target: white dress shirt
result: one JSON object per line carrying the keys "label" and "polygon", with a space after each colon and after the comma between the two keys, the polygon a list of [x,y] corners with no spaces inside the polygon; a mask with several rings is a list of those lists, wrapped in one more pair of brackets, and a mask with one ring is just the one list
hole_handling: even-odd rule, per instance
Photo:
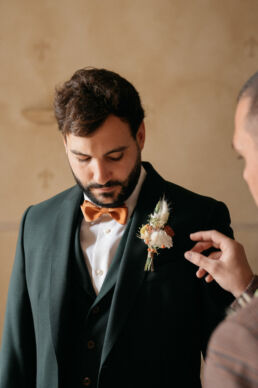
{"label": "white dress shirt", "polygon": [[[116,251],[127,224],[123,225],[120,224],[116,221],[108,214],[102,214],[96,221],[88,222],[83,218],[80,231],[80,242],[85,262],[87,266],[91,279],[94,290],[98,294],[103,283]],[[141,173],[137,184],[133,192],[125,202],[125,203],[128,208],[128,214],[127,223],[130,218],[136,205],[141,188],[147,172],[141,166]],[[84,195],[85,200],[89,200],[85,194]]]}

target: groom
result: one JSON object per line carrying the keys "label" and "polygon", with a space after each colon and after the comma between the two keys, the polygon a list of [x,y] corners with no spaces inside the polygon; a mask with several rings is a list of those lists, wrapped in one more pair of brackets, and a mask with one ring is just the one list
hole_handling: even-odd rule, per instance
{"label": "groom", "polygon": [[[216,229],[232,237],[229,214],[225,205],[213,199],[201,196],[164,180],[149,163],[140,162],[145,140],[144,112],[137,91],[128,81],[113,72],[102,69],[86,68],[77,71],[55,94],[55,112],[59,128],[62,134],[69,163],[77,185],[40,204],[30,207],[24,214],[21,224],[14,266],[10,284],[0,360],[0,388],[49,388],[64,387],[132,388],[183,387],[200,388],[200,356],[205,354],[207,343],[212,331],[223,318],[225,309],[232,300],[231,296],[214,283],[209,286],[195,278],[195,266],[184,259],[184,252],[192,247],[193,243],[188,237],[190,233],[201,229]],[[168,216],[157,232],[149,217],[162,197],[170,207]],[[166,234],[171,244],[151,243],[154,232]],[[141,227],[148,224],[148,236],[143,241],[139,236]],[[153,259],[150,266],[145,267],[148,253]]]}

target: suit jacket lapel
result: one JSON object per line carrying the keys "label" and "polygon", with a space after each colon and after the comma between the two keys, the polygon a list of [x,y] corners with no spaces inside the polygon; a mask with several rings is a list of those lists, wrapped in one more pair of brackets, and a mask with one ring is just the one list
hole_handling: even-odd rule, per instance
{"label": "suit jacket lapel", "polygon": [[144,268],[147,255],[147,248],[143,241],[138,238],[137,235],[140,227],[147,222],[149,214],[152,213],[156,204],[163,194],[165,189],[165,181],[151,168],[149,164],[144,164],[145,169],[147,169],[147,176],[144,183],[129,227],[127,240],[125,243],[123,254],[112,301],[103,349],[101,361],[102,366],[110,352],[120,333],[126,321],[128,315],[134,303],[134,300],[141,285],[146,275]]}
{"label": "suit jacket lapel", "polygon": [[66,303],[68,300],[70,272],[69,271],[69,260],[71,249],[71,243],[77,223],[79,207],[82,197],[82,193],[79,187],[75,186],[64,201],[60,205],[60,210],[56,216],[56,222],[53,230],[49,231],[54,237],[53,247],[52,249],[50,283],[50,322],[53,342],[56,352],[59,353],[60,346],[62,346],[63,337],[60,332],[63,326],[61,323],[64,318]]}

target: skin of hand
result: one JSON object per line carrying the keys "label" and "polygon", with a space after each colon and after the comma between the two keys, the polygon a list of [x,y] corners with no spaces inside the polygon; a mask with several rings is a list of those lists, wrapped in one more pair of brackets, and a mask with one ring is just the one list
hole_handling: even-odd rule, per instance
{"label": "skin of hand", "polygon": [[[199,267],[199,268],[196,274],[199,279],[206,275],[205,280],[210,283],[214,278],[221,287],[230,292],[237,298],[242,294],[252,279],[253,273],[248,263],[244,249],[242,245],[236,241],[226,236],[215,230],[209,231],[202,231],[190,234],[190,239],[197,242],[194,247],[189,251],[185,252],[185,258]],[[204,251],[212,247],[219,250],[211,253],[208,257],[201,254]]]}

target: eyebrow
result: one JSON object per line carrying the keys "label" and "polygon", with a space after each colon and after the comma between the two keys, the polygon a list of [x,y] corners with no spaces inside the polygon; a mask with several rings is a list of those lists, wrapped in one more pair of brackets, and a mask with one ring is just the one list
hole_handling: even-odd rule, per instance
{"label": "eyebrow", "polygon": [[[127,149],[129,147],[127,146],[123,146],[116,148],[109,151],[104,154],[104,156],[108,156],[110,154],[118,152],[121,152]],[[91,157],[91,155],[86,154],[76,150],[71,149],[70,152],[76,155],[81,156],[87,157]]]}

